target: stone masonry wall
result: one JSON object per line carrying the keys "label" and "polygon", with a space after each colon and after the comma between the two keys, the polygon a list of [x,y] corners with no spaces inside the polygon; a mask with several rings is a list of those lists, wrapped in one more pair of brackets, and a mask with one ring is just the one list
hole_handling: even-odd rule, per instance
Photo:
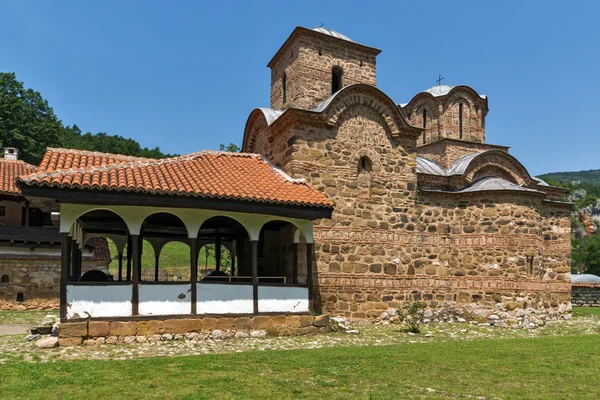
{"label": "stone masonry wall", "polygon": [[218,318],[209,317],[183,318],[172,318],[130,321],[90,321],[61,323],[59,329],[59,345],[64,346],[79,345],[85,340],[87,344],[111,344],[168,340],[186,338],[192,340],[206,337],[213,339],[259,337],[267,335],[274,336],[287,336],[312,334],[329,331],[329,317],[325,315],[316,316],[308,315],[278,315],[271,316],[228,317]]}
{"label": "stone masonry wall", "polygon": [[571,300],[573,306],[590,307],[600,307],[600,285],[588,285],[584,284],[580,285],[574,284],[572,285]]}
{"label": "stone masonry wall", "polygon": [[508,152],[508,148],[503,146],[490,145],[463,141],[451,140],[444,140],[426,145],[418,148],[418,155],[429,159],[436,162],[448,170],[458,159],[468,154],[479,153],[489,150],[499,150]]}
{"label": "stone masonry wall", "polygon": [[[331,96],[332,68],[337,66],[343,70],[343,87],[360,82],[376,86],[376,58],[373,49],[358,45],[317,33],[307,33],[300,36],[291,44],[284,49],[272,67],[271,76],[271,109],[283,109],[292,107],[304,109],[311,109]],[[286,75],[287,101],[283,105],[282,92],[282,79],[284,71]]]}
{"label": "stone masonry wall", "polygon": [[[0,259],[0,277],[7,276],[8,282],[0,283],[0,310],[39,309],[51,309],[58,308],[59,300],[61,263],[58,256],[38,256],[41,258],[6,258]],[[105,269],[109,266],[107,262],[84,260],[82,269],[86,270],[98,268]],[[23,301],[17,301],[19,294],[23,295]]]}

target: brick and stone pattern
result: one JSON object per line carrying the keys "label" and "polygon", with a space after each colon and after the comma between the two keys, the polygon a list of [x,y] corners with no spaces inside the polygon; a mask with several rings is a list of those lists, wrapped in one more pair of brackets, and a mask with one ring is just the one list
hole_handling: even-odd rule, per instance
{"label": "brick and stone pattern", "polygon": [[133,321],[110,321],[104,320],[72,322],[61,323],[59,329],[59,345],[64,346],[78,345],[84,342],[88,344],[111,344],[139,342],[145,342],[150,339],[163,340],[170,340],[176,335],[190,338],[189,334],[203,334],[209,337],[221,339],[268,336],[289,336],[306,335],[329,332],[329,315],[320,315],[316,316],[306,315],[271,315],[250,316],[170,318]]}
{"label": "brick and stone pattern", "polygon": [[[457,311],[457,315],[485,319],[487,314],[501,310],[505,319],[510,319],[527,309],[534,309],[542,315],[558,315],[570,311],[570,238],[569,207],[546,202],[541,194],[517,193],[446,194],[417,191],[416,156],[416,141],[404,135],[393,135],[388,120],[372,107],[373,99],[352,93],[329,113],[338,116],[334,126],[322,126],[311,121],[299,120],[255,132],[270,139],[258,138],[253,142],[258,146],[244,149],[266,154],[294,178],[305,178],[336,202],[332,218],[315,222],[315,286],[318,310],[357,319],[374,319],[385,309],[409,302],[422,301],[427,308]],[[494,152],[473,164],[467,178],[478,179],[478,173],[498,174],[518,183],[526,184],[527,173],[510,158]],[[359,171],[361,157],[368,157],[372,164],[372,171]],[[464,143],[454,147],[471,149],[485,145]],[[464,177],[460,177],[452,185],[460,187],[465,185]]]}
{"label": "brick and stone pattern", "polygon": [[[341,68],[343,72],[343,87],[360,82],[376,86],[376,56],[379,50],[326,35],[310,30],[299,28],[288,40],[274,58],[269,65],[271,69],[271,109],[283,109],[292,107],[306,109],[311,109],[331,96],[332,92],[332,71],[333,67]],[[286,78],[286,102],[283,101],[282,79],[285,72]]]}
{"label": "brick and stone pattern", "polygon": [[[414,126],[425,127],[426,131],[417,141],[418,146],[445,138],[464,140],[469,142],[486,143],[485,132],[485,119],[487,112],[487,100],[483,98],[471,88],[466,86],[456,86],[447,95],[435,97],[428,93],[421,93],[417,95],[405,106],[400,108],[406,119]],[[423,113],[425,109],[426,124],[423,124]],[[462,133],[461,130],[461,120],[460,115],[462,105]]]}
{"label": "brick and stone pattern", "polygon": [[572,295],[571,301],[573,306],[590,307],[600,307],[600,285],[596,284],[573,284],[572,287],[571,297]]}

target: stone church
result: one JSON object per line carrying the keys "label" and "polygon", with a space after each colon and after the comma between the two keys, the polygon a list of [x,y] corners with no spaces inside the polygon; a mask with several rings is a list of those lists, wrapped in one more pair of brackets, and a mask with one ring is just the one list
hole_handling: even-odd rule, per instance
{"label": "stone church", "polygon": [[336,31],[322,27],[310,29],[297,26],[268,64],[271,71],[270,108],[257,108],[248,116],[243,139],[243,152],[258,153],[292,177],[306,180],[335,202],[332,218],[314,222],[315,266],[313,273],[316,310],[358,319],[374,319],[391,306],[416,300],[426,304],[433,319],[469,318],[515,320],[527,314],[532,320],[556,317],[570,313],[570,204],[559,201],[564,192],[530,175],[525,167],[509,153],[509,147],[485,143],[485,120],[488,110],[488,98],[468,86],[438,85],[415,95],[408,103],[398,105],[377,86],[376,59],[381,50],[357,42]]}

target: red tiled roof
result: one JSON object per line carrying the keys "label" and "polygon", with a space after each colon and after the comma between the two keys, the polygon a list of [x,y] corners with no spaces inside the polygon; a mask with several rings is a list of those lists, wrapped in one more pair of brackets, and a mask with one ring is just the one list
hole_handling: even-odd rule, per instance
{"label": "red tiled roof", "polygon": [[18,176],[31,174],[37,171],[37,167],[20,160],[8,160],[0,157],[0,193],[16,195],[20,194],[21,192],[15,181]]}
{"label": "red tiled roof", "polygon": [[107,239],[104,237],[96,237],[89,239],[86,245],[91,247],[93,250],[93,257],[89,258],[85,258],[95,261],[111,261],[111,257],[108,245]]}
{"label": "red tiled roof", "polygon": [[40,186],[101,191],[132,192],[163,195],[242,200],[282,204],[332,208],[334,203],[304,180],[292,179],[266,161],[259,155],[254,154],[207,151],[161,160],[136,158],[120,155],[61,149],[49,149],[43,160],[39,171],[30,175],[19,177],[19,181],[28,186]]}
{"label": "red tiled roof", "polygon": [[74,169],[96,167],[111,165],[128,164],[146,161],[152,161],[153,159],[116,154],[59,148],[48,148],[40,164],[39,169],[41,171],[51,172],[64,169]]}

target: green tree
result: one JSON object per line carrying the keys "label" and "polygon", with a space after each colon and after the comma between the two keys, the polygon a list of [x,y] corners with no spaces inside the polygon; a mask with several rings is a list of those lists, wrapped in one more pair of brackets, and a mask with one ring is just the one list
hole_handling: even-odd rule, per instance
{"label": "green tree", "polygon": [[235,152],[240,152],[240,147],[233,143],[228,144],[230,145],[225,146],[225,144],[220,144],[220,148],[219,149],[220,151]]}
{"label": "green tree", "polygon": [[23,83],[18,81],[14,73],[0,73],[0,147],[15,147],[19,149],[21,158],[27,162],[38,163],[48,146],[56,146],[63,135],[63,126],[46,100],[42,98],[40,93],[31,89],[25,89]]}

